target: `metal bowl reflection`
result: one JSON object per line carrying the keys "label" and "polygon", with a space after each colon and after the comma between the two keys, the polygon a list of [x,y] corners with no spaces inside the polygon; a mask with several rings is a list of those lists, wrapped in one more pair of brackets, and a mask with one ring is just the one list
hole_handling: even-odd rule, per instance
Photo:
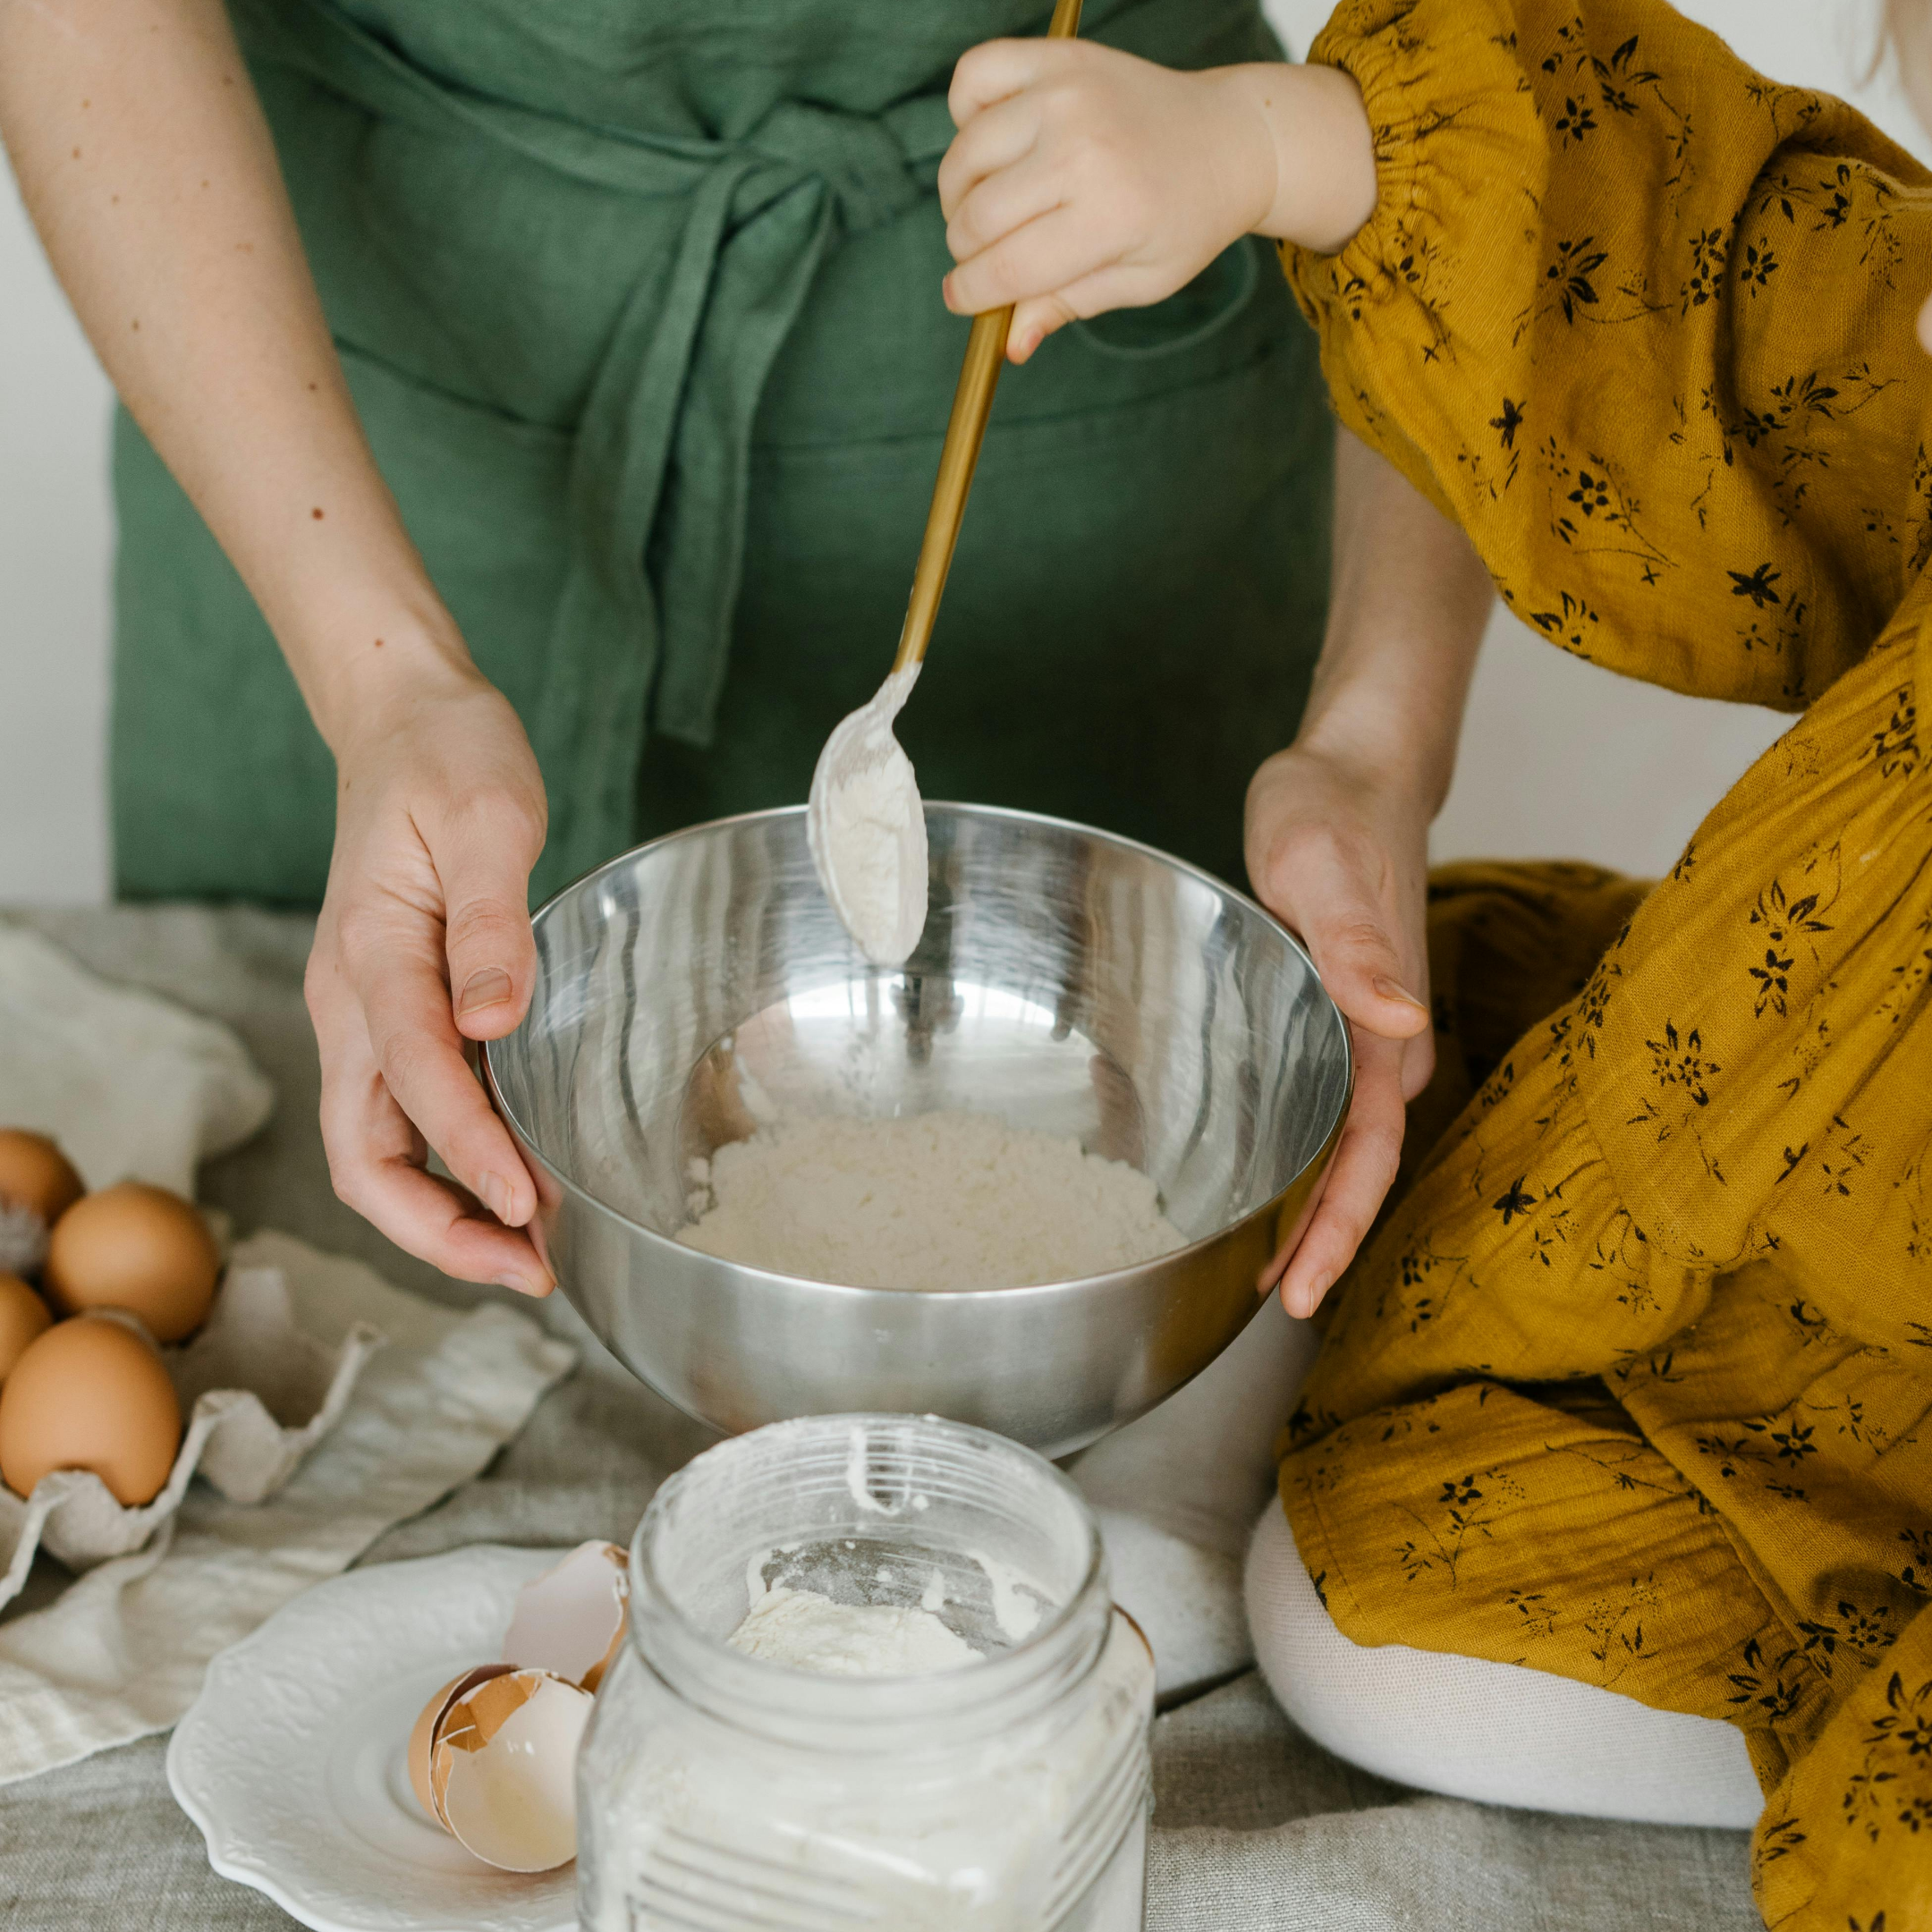
{"label": "metal bowl reflection", "polygon": [[[525,1024],[484,1054],[490,1092],[538,1178],[544,1230],[563,1290],[602,1340],[644,1381],[688,1412],[729,1432],[809,1413],[866,1411],[941,1413],[1061,1456],[1145,1412],[1208,1365],[1256,1312],[1258,1275],[1311,1206],[1345,1115],[1352,1078],[1345,1027],[1298,944],[1257,905],[1204,874],[1140,844],[1062,821],[988,808],[928,803],[931,912],[919,947],[902,969],[877,970],[858,953],[818,888],[799,808],[691,827],[624,854],[567,888],[535,917],[538,977]],[[935,1292],[851,1288],[735,1266],[682,1246],[691,1161],[753,1131],[758,1091],[785,1114],[980,1110],[1080,1142],[1148,1172],[1190,1246],[1128,1270],[1046,1285]]]}

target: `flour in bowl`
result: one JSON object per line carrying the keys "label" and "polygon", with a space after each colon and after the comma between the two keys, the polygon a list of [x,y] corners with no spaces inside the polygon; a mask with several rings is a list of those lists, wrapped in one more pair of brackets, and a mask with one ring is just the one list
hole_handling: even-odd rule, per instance
{"label": "flour in bowl", "polygon": [[893,1119],[813,1118],[780,1121],[724,1148],[695,1170],[697,1221],[677,1236],[683,1244],[740,1264],[850,1286],[925,1290],[961,1290],[1027,1285],[1086,1276],[1138,1264],[1184,1246],[1186,1238],[1161,1214],[1155,1182],[1128,1165],[1084,1152],[1073,1139],[1013,1128],[987,1114],[941,1112]]}

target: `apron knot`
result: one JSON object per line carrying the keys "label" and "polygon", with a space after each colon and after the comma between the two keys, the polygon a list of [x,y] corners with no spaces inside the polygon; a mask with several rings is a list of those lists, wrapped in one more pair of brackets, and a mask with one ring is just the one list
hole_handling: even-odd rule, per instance
{"label": "apron knot", "polygon": [[761,156],[803,168],[824,182],[833,195],[842,225],[850,233],[882,226],[907,210],[926,192],[909,152],[886,121],[801,101],[780,101],[752,129],[746,144]]}

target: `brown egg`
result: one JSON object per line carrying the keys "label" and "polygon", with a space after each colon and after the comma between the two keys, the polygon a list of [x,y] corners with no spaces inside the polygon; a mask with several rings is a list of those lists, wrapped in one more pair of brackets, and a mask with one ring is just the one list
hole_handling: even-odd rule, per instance
{"label": "brown egg", "polygon": [[128,1181],[85,1198],[64,1214],[51,1233],[44,1272],[45,1290],[57,1312],[70,1314],[101,1307],[123,1308],[139,1316],[159,1343],[178,1342],[202,1324],[212,1302],[219,1267],[218,1249],[206,1223],[190,1202],[165,1190]]}
{"label": "brown egg", "polygon": [[0,1129],[0,1201],[31,1210],[49,1228],[84,1192],[82,1179],[53,1140],[43,1134],[22,1129]]}
{"label": "brown egg", "polygon": [[4,1382],[26,1348],[53,1324],[51,1312],[28,1283],[13,1274],[0,1274],[0,1382]]}
{"label": "brown egg", "polygon": [[0,1389],[0,1477],[16,1494],[26,1497],[43,1476],[57,1469],[91,1469],[124,1506],[148,1503],[165,1487],[180,1441],[182,1419],[173,1385],[155,1347],[130,1326],[110,1316],[91,1316],[54,1326],[28,1346]]}

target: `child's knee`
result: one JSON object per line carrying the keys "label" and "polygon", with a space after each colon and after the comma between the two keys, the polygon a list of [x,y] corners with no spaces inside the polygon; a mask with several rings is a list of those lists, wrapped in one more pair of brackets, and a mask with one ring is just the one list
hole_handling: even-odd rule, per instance
{"label": "child's knee", "polygon": [[1742,1827],[1753,1823],[1761,1802],[1742,1734],[1732,1726],[1699,1716],[1652,1708],[1591,1684],[1512,1664],[1392,1645],[1358,1646],[1336,1627],[1302,1561],[1279,1502],[1265,1511],[1250,1542],[1244,1591],[1257,1660],[1277,1699],[1296,1726],[1337,1758],[1399,1784],[1487,1803],[1632,1821]]}

